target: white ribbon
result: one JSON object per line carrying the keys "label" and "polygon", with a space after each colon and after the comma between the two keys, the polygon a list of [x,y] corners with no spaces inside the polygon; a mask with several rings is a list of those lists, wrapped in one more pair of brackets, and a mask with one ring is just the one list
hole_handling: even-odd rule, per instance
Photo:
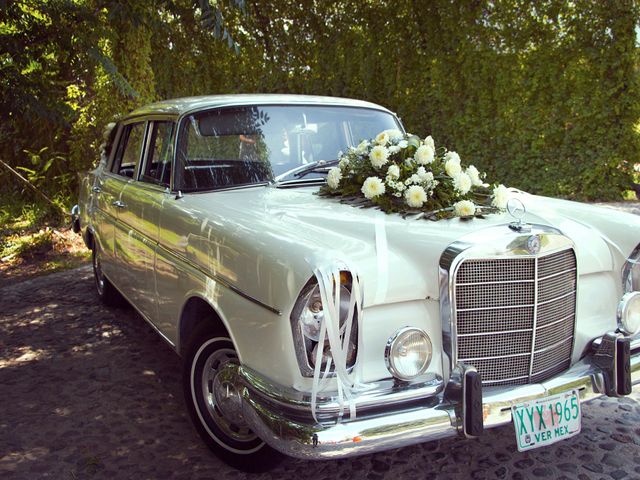
{"label": "white ribbon", "polygon": [[[333,262],[329,265],[316,267],[313,272],[316,278],[323,307],[323,321],[321,325],[315,362],[311,398],[311,407],[314,420],[318,421],[316,415],[317,399],[319,392],[325,388],[333,365],[336,378],[339,408],[338,423],[344,415],[345,403],[349,408],[350,418],[356,418],[356,408],[354,396],[358,391],[372,387],[360,382],[361,375],[360,362],[356,362],[351,374],[347,370],[347,364],[351,333],[354,319],[358,322],[358,350],[360,350],[362,337],[361,329],[362,321],[362,290],[359,282],[359,278],[354,268],[349,266],[344,267],[344,262]],[[340,269],[346,269],[351,273],[352,279],[351,291],[349,295],[349,307],[344,327],[340,329],[340,314],[341,294]],[[325,340],[328,340],[331,353],[323,372],[322,363]]]}

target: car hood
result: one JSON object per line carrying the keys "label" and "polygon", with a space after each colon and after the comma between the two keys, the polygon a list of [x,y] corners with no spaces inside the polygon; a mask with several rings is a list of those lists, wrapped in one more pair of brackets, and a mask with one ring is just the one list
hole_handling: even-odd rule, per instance
{"label": "car hood", "polygon": [[[289,288],[296,297],[302,280],[310,278],[314,268],[336,261],[355,265],[365,290],[365,305],[370,305],[418,299],[437,299],[439,294],[438,266],[442,253],[450,244],[482,229],[503,226],[507,235],[513,233],[507,226],[514,219],[508,214],[493,214],[469,220],[455,219],[435,221],[403,217],[397,214],[388,215],[375,208],[358,208],[316,195],[318,187],[288,188],[254,187],[245,189],[185,196],[190,208],[231,236],[225,243],[236,259],[240,255],[271,259],[271,265],[301,276]],[[568,212],[573,202],[560,202],[518,192],[527,209],[524,222],[557,228],[574,242],[580,275],[614,270],[616,243],[584,220],[585,213],[574,218]],[[232,276],[256,275],[255,270],[229,272]],[[599,209],[588,205],[589,213]],[[234,278],[238,283],[243,284],[242,278]],[[614,213],[606,209],[607,216]]]}

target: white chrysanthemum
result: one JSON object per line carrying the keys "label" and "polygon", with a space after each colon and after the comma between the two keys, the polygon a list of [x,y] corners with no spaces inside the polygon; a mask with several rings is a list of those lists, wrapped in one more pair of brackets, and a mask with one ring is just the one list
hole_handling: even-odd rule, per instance
{"label": "white chrysanthemum", "polygon": [[335,167],[330,169],[327,175],[327,183],[330,188],[334,189],[338,188],[340,180],[342,179],[342,173],[339,167]]}
{"label": "white chrysanthemum", "polygon": [[371,149],[369,156],[371,163],[374,167],[379,168],[386,164],[388,161],[388,157],[389,153],[387,148],[381,145],[377,145]]}
{"label": "white chrysanthemum", "polygon": [[493,194],[492,205],[496,207],[501,209],[505,209],[508,201],[510,197],[510,191],[503,185],[501,184],[493,189]]}
{"label": "white chrysanthemum", "polygon": [[464,217],[474,215],[476,211],[476,205],[471,201],[467,200],[463,200],[458,202],[453,205],[454,206],[455,214],[460,217]]}
{"label": "white chrysanthemum", "polygon": [[407,187],[404,183],[399,181],[400,182],[394,182],[393,189],[397,191],[398,192],[402,192],[406,190],[407,188]]}
{"label": "white chrysanthemum", "polygon": [[387,171],[387,176],[388,176],[394,179],[398,179],[400,175],[400,170],[398,166],[396,165],[390,165]]}
{"label": "white chrysanthemum", "polygon": [[434,181],[434,176],[432,172],[427,172],[425,168],[421,165],[417,170],[417,174],[421,180],[421,181],[425,183],[430,184]]}
{"label": "white chrysanthemum", "polygon": [[389,135],[387,131],[382,131],[375,137],[375,141],[378,145],[382,145],[382,146],[386,145],[389,141]]}
{"label": "white chrysanthemum", "polygon": [[339,168],[342,169],[346,169],[346,168],[349,164],[350,159],[346,156],[343,156],[340,160],[338,164]]}
{"label": "white chrysanthemum", "polygon": [[462,172],[462,168],[460,163],[460,159],[459,155],[455,152],[448,152],[445,156],[445,170],[448,175],[453,178],[457,175]]}
{"label": "white chrysanthemum", "polygon": [[473,165],[470,165],[466,170],[466,174],[471,178],[472,184],[472,185],[477,186],[482,186],[483,182],[481,178],[480,177],[480,173],[477,168]]}
{"label": "white chrysanthemum", "polygon": [[361,191],[367,199],[372,199],[376,197],[385,193],[385,186],[381,179],[377,177],[368,177],[363,184]]}
{"label": "white chrysanthemum", "polygon": [[417,174],[412,174],[409,178],[410,183],[417,184],[422,183],[422,181],[421,177]]}
{"label": "white chrysanthemum", "polygon": [[421,145],[415,152],[414,157],[417,163],[421,165],[424,165],[432,163],[434,161],[435,153],[433,149],[429,146],[425,145]]}
{"label": "white chrysanthemum", "polygon": [[435,151],[435,144],[433,139],[430,135],[425,138],[423,143],[430,148]]}
{"label": "white chrysanthemum", "polygon": [[361,155],[365,153],[366,153],[368,146],[369,148],[369,142],[366,140],[364,140],[360,142],[361,143],[357,146],[356,151],[357,153]]}
{"label": "white chrysanthemum", "polygon": [[463,195],[469,192],[472,186],[472,181],[469,175],[463,172],[457,174],[453,179],[453,185],[455,190],[459,193]]}
{"label": "white chrysanthemum", "polygon": [[427,195],[425,191],[421,186],[417,185],[413,185],[407,189],[404,195],[407,205],[413,208],[418,208],[422,207],[427,200]]}

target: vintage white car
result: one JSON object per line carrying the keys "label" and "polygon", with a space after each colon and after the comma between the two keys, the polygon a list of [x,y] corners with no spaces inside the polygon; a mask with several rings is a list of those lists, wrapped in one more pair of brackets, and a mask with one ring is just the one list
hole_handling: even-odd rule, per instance
{"label": "vintage white car", "polygon": [[616,397],[629,394],[640,378],[640,219],[630,214],[513,191],[517,209],[470,220],[455,218],[435,222],[360,208],[316,195],[339,152],[386,129],[403,129],[399,119],[387,109],[367,102],[336,98],[284,95],[233,95],[187,98],[151,104],[126,115],[112,129],[100,164],[82,179],[79,204],[73,210],[73,223],[92,250],[97,295],[109,306],[125,298],[184,359],[184,393],[194,426],[211,449],[230,464],[245,470],[267,470],[282,454],[311,459],[349,457],[457,435],[475,437],[485,429],[514,422],[514,441],[521,450],[547,445],[580,432],[581,404],[601,395]]}

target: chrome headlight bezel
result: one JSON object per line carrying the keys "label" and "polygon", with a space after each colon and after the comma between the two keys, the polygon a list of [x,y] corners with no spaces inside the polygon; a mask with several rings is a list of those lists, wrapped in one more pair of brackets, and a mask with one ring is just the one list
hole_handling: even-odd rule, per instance
{"label": "chrome headlight bezel", "polygon": [[[302,289],[291,312],[290,319],[296,356],[300,371],[303,377],[314,377],[314,362],[316,357],[318,342],[305,333],[301,320],[307,309],[319,301],[319,295],[315,296],[314,292],[318,292],[319,287],[316,278],[312,277]],[[358,318],[353,318],[350,335],[350,353],[346,367],[350,372],[355,364],[357,356],[358,334]],[[345,294],[351,294],[351,273],[347,271],[340,271],[341,286]],[[330,351],[326,340],[323,349],[330,355]],[[333,375],[334,366],[331,365],[329,376]],[[341,301],[345,296],[348,303],[348,295],[341,295]],[[341,324],[347,323],[341,319]],[[323,367],[324,372],[324,360]]]}
{"label": "chrome headlight bezel", "polygon": [[622,280],[623,292],[627,293],[635,291],[640,291],[640,243],[633,251],[630,256],[626,260],[622,270]]}
{"label": "chrome headlight bezel", "polygon": [[[420,328],[407,326],[397,331],[387,342],[384,355],[386,367],[394,378],[404,382],[414,381],[424,375],[431,363],[433,355],[433,344],[428,334]],[[396,345],[411,334],[417,334],[422,337],[428,347],[429,354],[421,367],[415,375],[408,376],[399,370],[393,356]]]}
{"label": "chrome headlight bezel", "polygon": [[[620,331],[629,336],[634,336],[640,333],[640,306],[640,292],[626,292],[623,296],[618,306],[617,313],[617,318]],[[635,313],[636,316],[636,326],[631,323],[634,320],[629,317]],[[638,309],[634,312],[630,309]]]}

